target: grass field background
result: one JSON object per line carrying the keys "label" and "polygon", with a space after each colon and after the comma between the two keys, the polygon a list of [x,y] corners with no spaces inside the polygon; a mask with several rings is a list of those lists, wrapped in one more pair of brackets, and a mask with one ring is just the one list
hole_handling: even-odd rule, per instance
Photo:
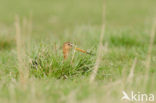
{"label": "grass field background", "polygon": [[[0,103],[122,103],[121,99],[123,90],[128,92],[132,91],[144,93],[151,93],[156,94],[156,39],[154,39],[153,47],[150,56],[150,67],[147,66],[148,58],[147,60],[151,32],[156,12],[156,0],[106,0],[106,28],[103,40],[104,47],[98,72],[95,80],[93,83],[89,83],[89,79],[96,60],[96,55],[93,56],[75,52],[73,63],[71,65],[71,60],[73,51],[71,51],[71,55],[67,61],[63,62],[62,46],[64,42],[68,41],[76,44],[77,46],[86,50],[90,50],[95,55],[99,44],[99,39],[101,31],[102,17],[102,12],[103,0],[4,0],[6,1],[0,0]],[[20,28],[20,41],[17,35],[18,24]],[[132,78],[128,78],[131,73],[133,74]],[[133,73],[132,71],[132,66],[135,65]],[[135,57],[137,62],[135,63]],[[18,16],[20,20],[18,21]]]}

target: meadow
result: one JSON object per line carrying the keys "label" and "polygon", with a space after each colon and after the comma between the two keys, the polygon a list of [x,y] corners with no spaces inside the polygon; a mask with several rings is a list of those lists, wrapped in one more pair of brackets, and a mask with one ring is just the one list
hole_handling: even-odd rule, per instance
{"label": "meadow", "polygon": [[[103,0],[4,0],[6,1],[0,0],[0,103],[131,103],[131,101],[124,101],[120,99],[123,96],[122,91],[129,93],[133,91],[138,94],[143,93],[156,95],[156,39],[155,32],[156,26],[156,0],[106,0],[105,29],[102,44],[100,59],[97,73],[94,81],[90,82],[91,75],[95,67],[98,56],[97,50],[99,46],[102,21]],[[68,59],[64,62],[62,49],[63,43],[68,41],[75,44],[80,48],[91,51],[94,55],[88,55],[72,50]]]}

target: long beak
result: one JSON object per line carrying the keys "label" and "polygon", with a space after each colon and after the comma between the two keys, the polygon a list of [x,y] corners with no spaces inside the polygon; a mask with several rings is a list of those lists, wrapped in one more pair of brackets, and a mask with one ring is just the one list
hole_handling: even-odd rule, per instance
{"label": "long beak", "polygon": [[93,55],[93,54],[85,50],[78,48],[73,44],[72,45],[71,43],[72,47],[74,47],[74,49],[80,52],[88,54]]}
{"label": "long beak", "polygon": [[76,48],[74,49],[83,53],[87,53],[88,52],[79,48]]}

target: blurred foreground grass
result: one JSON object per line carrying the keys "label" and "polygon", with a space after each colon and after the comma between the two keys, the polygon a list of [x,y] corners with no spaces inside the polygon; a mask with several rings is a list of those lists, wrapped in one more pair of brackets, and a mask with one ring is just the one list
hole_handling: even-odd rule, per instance
{"label": "blurred foreground grass", "polygon": [[[12,1],[6,0],[4,1],[0,0],[0,79],[0,103],[29,103],[27,102],[37,103],[65,102],[70,103],[77,102],[92,103],[101,103],[105,102],[110,103],[121,103],[122,91],[124,90],[128,92],[132,91],[146,93],[156,93],[155,81],[156,77],[156,69],[155,71],[156,63],[156,40],[154,41],[153,48],[151,55],[150,73],[149,80],[145,82],[146,76],[146,60],[150,38],[151,28],[156,7],[156,0],[107,0],[106,32],[105,32],[103,44],[108,44],[107,49],[103,54],[99,70],[95,82],[91,84],[89,84],[88,80],[96,59],[96,56],[87,55],[76,52],[72,66],[70,63],[70,59],[63,63],[62,48],[62,44],[67,41],[75,42],[80,47],[87,50],[88,49],[95,53],[98,45],[101,26],[102,0],[68,0],[64,1],[60,0],[44,0],[46,1],[38,0],[16,0]],[[15,27],[14,25],[15,21],[15,15],[19,15],[22,36],[24,41],[25,41],[27,70],[29,70],[29,78],[21,85],[19,78],[16,44]],[[133,62],[136,57],[137,61],[134,71],[134,75],[133,82],[129,82],[127,79],[130,73]],[[32,28],[30,28],[32,22]]]}

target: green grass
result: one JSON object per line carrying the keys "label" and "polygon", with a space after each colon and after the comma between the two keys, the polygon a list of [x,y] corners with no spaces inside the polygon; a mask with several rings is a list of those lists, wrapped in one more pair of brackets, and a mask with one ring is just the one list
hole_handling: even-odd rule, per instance
{"label": "green grass", "polygon": [[[69,41],[77,44],[77,46],[86,50],[90,50],[94,54],[96,54],[101,30],[102,0],[67,0],[63,1],[57,0],[48,0],[44,1],[40,0],[15,0],[11,1],[7,0],[4,1],[0,0],[0,79],[0,103],[71,103],[79,102],[88,103],[101,103],[105,102],[110,103],[121,103],[122,92],[124,90],[128,92],[132,91],[136,92],[156,94],[156,75],[156,39],[155,39],[151,56],[151,62],[150,66],[149,79],[145,85],[144,81],[146,78],[146,67],[145,67],[150,38],[151,30],[156,7],[156,0],[107,0],[106,19],[106,29],[104,37],[103,44],[108,43],[107,51],[103,51],[103,55],[95,81],[91,85],[89,82],[90,75],[95,64],[96,59],[96,55],[88,55],[76,52],[72,65],[71,63],[72,53],[68,60],[63,62],[62,46],[64,42]],[[29,71],[29,78],[23,82],[24,84],[21,83],[18,69],[18,65],[16,43],[16,30],[14,25],[15,19],[15,15],[19,15],[21,27],[23,27],[23,21],[25,17],[28,22],[32,17],[32,32],[30,36],[27,30],[28,28],[22,29],[22,36],[25,42],[26,53],[25,62],[27,66],[19,69],[27,68]],[[134,71],[133,83],[126,82],[130,73],[133,62],[136,57],[137,61]]]}

